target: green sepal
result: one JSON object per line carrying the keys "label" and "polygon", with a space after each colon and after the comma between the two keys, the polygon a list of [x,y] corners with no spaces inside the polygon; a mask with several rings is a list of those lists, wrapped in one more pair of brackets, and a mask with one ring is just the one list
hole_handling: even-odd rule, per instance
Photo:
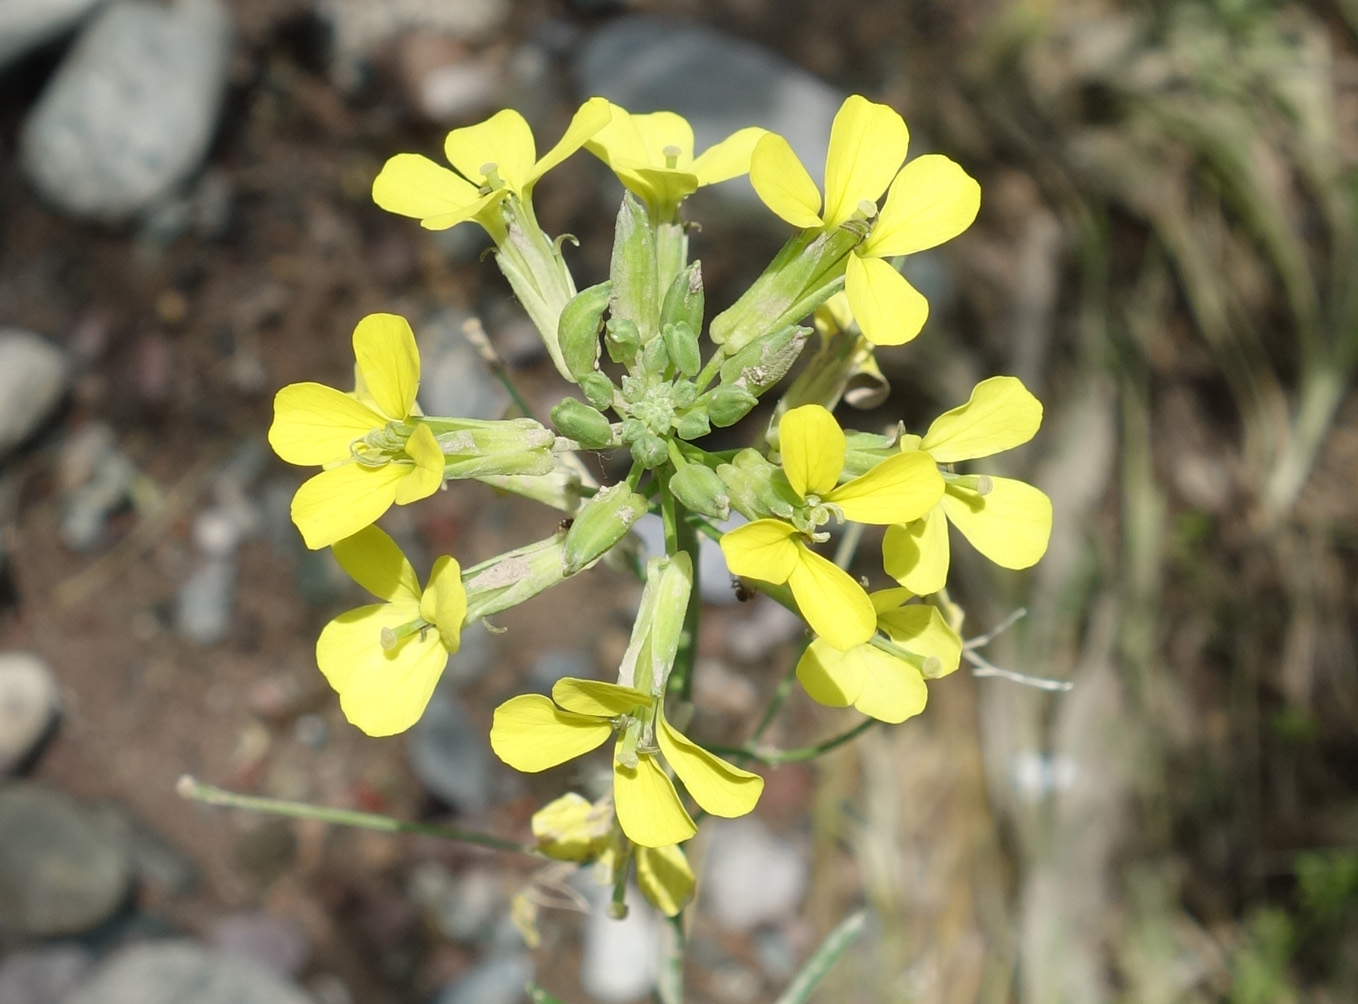
{"label": "green sepal", "polygon": [[712,424],[720,428],[728,427],[739,421],[752,410],[757,403],[756,396],[744,387],[736,384],[723,384],[704,394],[704,405]]}
{"label": "green sepal", "polygon": [[660,320],[662,333],[665,325],[684,323],[695,333],[702,330],[705,301],[700,262],[695,261],[677,275],[665,294]]}
{"label": "green sepal", "polygon": [[675,433],[678,438],[688,441],[696,440],[710,433],[711,425],[707,413],[701,409],[694,409],[676,418],[674,422]]}
{"label": "green sepal", "polygon": [[552,450],[556,438],[553,432],[532,419],[484,420],[453,418],[431,418],[424,421],[435,434],[434,438],[444,456],[445,478],[471,478],[489,475],[544,475],[555,468]]}
{"label": "green sepal", "polygon": [[691,511],[717,519],[725,519],[729,515],[731,500],[726,486],[714,471],[701,463],[684,464],[669,480],[669,489],[678,501]]}
{"label": "green sepal", "polygon": [[620,482],[600,490],[583,507],[566,533],[561,558],[563,571],[567,575],[574,574],[589,565],[617,544],[626,534],[638,518],[648,511],[649,503],[645,497],[634,492],[626,482]]}
{"label": "green sepal", "polygon": [[613,362],[628,366],[632,364],[636,357],[641,345],[641,336],[636,323],[630,319],[621,318],[614,316],[608,321],[605,327],[604,343],[610,358]]}
{"label": "green sepal", "polygon": [[657,334],[660,309],[660,295],[657,289],[657,269],[656,242],[648,210],[628,191],[624,196],[617,218],[610,272],[612,285],[611,312],[613,318],[634,322],[643,344]]}
{"label": "green sepal", "polygon": [[606,281],[581,291],[569,301],[563,309],[558,326],[558,340],[565,365],[578,384],[597,369],[600,352],[600,337],[604,314],[608,307],[611,294],[611,282]]}
{"label": "green sepal", "polygon": [[573,398],[565,398],[551,412],[552,421],[563,435],[575,440],[587,449],[602,449],[615,444],[614,432],[608,420],[600,411]]}
{"label": "green sepal", "polygon": [[895,437],[881,435],[853,430],[845,430],[846,456],[842,477],[849,478],[860,476],[901,450],[900,444]]}
{"label": "green sepal", "polygon": [[757,396],[775,384],[785,376],[800,355],[813,329],[790,323],[755,340],[736,353],[721,366],[722,383],[744,386]]}
{"label": "green sepal", "polygon": [[696,376],[702,364],[696,330],[686,321],[681,321],[665,324],[661,330],[662,340],[667,350],[669,358],[681,374],[686,377]]}
{"label": "green sepal", "polygon": [[596,371],[583,377],[580,382],[581,389],[590,403],[601,411],[613,407],[616,389],[610,379],[602,372]]}
{"label": "green sepal", "polygon": [[770,462],[755,450],[746,448],[736,455],[731,463],[719,465],[716,472],[728,490],[731,507],[751,520],[774,516],[789,520],[800,503],[793,494],[780,467]]}

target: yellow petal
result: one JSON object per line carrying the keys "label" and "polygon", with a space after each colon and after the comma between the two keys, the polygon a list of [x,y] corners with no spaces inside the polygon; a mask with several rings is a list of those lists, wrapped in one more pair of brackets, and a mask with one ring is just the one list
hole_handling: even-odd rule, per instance
{"label": "yellow petal", "polygon": [[662,753],[693,799],[706,811],[714,815],[730,818],[746,814],[754,808],[764,787],[764,779],[758,775],[736,767],[695,744],[672,727],[660,713],[657,717],[656,738]]}
{"label": "yellow petal", "polygon": [[640,116],[633,116],[620,106],[609,103],[611,119],[587,140],[584,146],[616,171],[619,164],[642,165],[648,163],[648,152],[634,119]]}
{"label": "yellow petal", "polygon": [[887,529],[883,544],[884,566],[886,573],[917,595],[928,595],[938,591],[945,586],[950,564],[950,552],[946,518],[941,508],[934,508],[922,518],[907,525],[895,525]]}
{"label": "yellow petal", "polygon": [[1052,524],[1052,508],[1049,498],[1037,488],[1013,479],[990,477],[991,491],[985,495],[950,485],[942,500],[942,506],[948,518],[978,551],[1000,566],[1013,569],[1027,568],[1036,563],[1046,551]]}
{"label": "yellow petal", "polygon": [[869,640],[876,631],[876,615],[871,601],[860,584],[833,563],[798,542],[799,560],[788,581],[803,617],[815,633],[837,649],[846,650]]}
{"label": "yellow petal", "polygon": [[517,696],[501,704],[494,712],[490,738],[491,748],[501,760],[515,769],[526,772],[540,772],[582,755],[600,746],[612,735],[613,727],[608,721],[563,711],[544,695],[531,694]]}
{"label": "yellow petal", "polygon": [[376,526],[368,526],[353,535],[335,543],[332,550],[339,564],[354,581],[380,599],[390,602],[401,600],[418,602],[422,595],[414,569],[390,536]]}
{"label": "yellow petal", "polygon": [[605,842],[612,827],[613,814],[610,806],[598,807],[575,792],[568,792],[549,803],[532,815],[531,829],[539,848],[548,855],[559,860],[583,861],[594,856]]}
{"label": "yellow petal", "polygon": [[875,610],[879,617],[883,614],[894,610],[902,606],[917,595],[907,588],[899,587],[893,587],[885,589],[873,591],[870,595]]}
{"label": "yellow petal", "polygon": [[846,519],[855,522],[882,525],[907,522],[918,518],[935,506],[943,493],[943,480],[933,459],[926,452],[896,453],[864,474],[838,487],[826,499],[841,507]]}
{"label": "yellow petal", "polygon": [[1042,405],[1015,376],[997,376],[983,381],[974,388],[968,402],[941,415],[932,423],[921,443],[921,448],[931,454],[938,463],[950,463],[994,455],[1027,442],[1036,434],[1043,416]]}
{"label": "yellow petal", "polygon": [[415,402],[420,376],[420,364],[414,336],[409,324],[402,316],[386,313],[373,313],[360,320],[353,333],[353,346],[358,369],[364,389],[387,418],[394,421],[402,421],[410,415]]}
{"label": "yellow petal", "polygon": [[929,310],[927,300],[890,264],[878,258],[865,257],[856,251],[849,256],[845,277],[845,291],[852,311],[864,336],[875,345],[897,345],[910,341],[919,333],[927,319]]}
{"label": "yellow petal", "polygon": [[694,139],[691,125],[681,116],[673,112],[663,111],[653,113],[630,116],[645,150],[645,165],[652,167],[667,167],[666,148],[673,148],[677,153],[674,169],[686,170],[693,161]]}
{"label": "yellow petal", "polygon": [[846,450],[845,436],[832,414],[821,405],[809,404],[792,409],[783,415],[779,424],[779,445],[782,466],[794,491],[802,498],[812,495],[825,496],[833,490],[844,465]]}
{"label": "yellow petal", "polygon": [[394,497],[395,502],[402,505],[428,497],[436,492],[444,484],[445,458],[432,432],[426,424],[417,424],[404,449],[414,464],[404,464],[405,476],[397,485]]}
{"label": "yellow petal", "polygon": [[461,216],[465,220],[472,216],[483,199],[476,186],[444,167],[421,155],[402,153],[389,159],[373,182],[372,197],[378,206],[392,213],[423,220],[433,217]]}
{"label": "yellow petal", "polygon": [[389,464],[376,468],[364,467],[354,461],[316,474],[299,488],[292,501],[291,515],[309,548],[315,549],[332,545],[375,522],[393,503],[398,482],[410,469],[408,465]]}
{"label": "yellow petal", "polygon": [[561,707],[575,713],[604,718],[613,718],[639,707],[649,708],[653,702],[650,695],[640,690],[606,682],[567,677],[557,681],[552,690],[552,698]]}
{"label": "yellow petal", "polygon": [[785,139],[777,134],[769,133],[758,140],[754,148],[750,165],[750,180],[756,192],[769,209],[791,225],[802,228],[818,228],[823,225],[820,215],[821,197],[816,185]]}
{"label": "yellow petal", "polygon": [[682,850],[676,845],[659,847],[638,847],[636,855],[636,875],[638,886],[645,897],[665,916],[676,917],[692,897],[696,882],[694,874]]}
{"label": "yellow petal", "polygon": [[624,182],[632,191],[649,204],[655,205],[666,204],[675,204],[693,193],[698,188],[698,180],[695,174],[681,171],[640,167],[635,170],[635,177],[640,183],[639,187],[629,183],[629,179],[623,178]]}
{"label": "yellow petal", "polygon": [[722,535],[720,545],[732,575],[751,578],[778,584],[785,583],[798,563],[798,544],[790,539],[799,532],[789,524],[773,519],[762,519],[736,528]]}
{"label": "yellow petal", "polygon": [[536,149],[531,130],[521,114],[512,109],[503,109],[483,122],[450,131],[445,138],[444,148],[446,157],[456,170],[476,186],[486,184],[486,168],[493,165],[509,191],[519,194],[529,181],[536,157]]}
{"label": "yellow petal", "polygon": [[748,127],[738,131],[710,148],[691,162],[690,170],[697,177],[699,186],[714,184],[749,173],[752,155],[755,146],[763,136],[768,135],[767,130],[757,127]]}
{"label": "yellow petal", "polygon": [[870,717],[889,723],[899,723],[923,711],[927,703],[928,693],[924,679],[915,667],[878,649],[864,646],[869,654],[864,657],[868,664],[863,687],[855,703],[857,709]]}
{"label": "yellow petal", "polygon": [[797,678],[810,697],[820,704],[831,707],[847,707],[855,701],[862,689],[866,665],[860,653],[865,649],[872,651],[871,646],[860,645],[843,652],[818,637],[806,648],[796,666]]}
{"label": "yellow petal", "polygon": [[965,231],[976,217],[980,203],[980,186],[960,166],[945,156],[927,155],[913,160],[902,169],[891,186],[886,203],[863,248],[863,254],[879,257],[891,257],[908,254],[937,246]]}
{"label": "yellow petal", "polygon": [[933,679],[948,675],[956,670],[960,664],[963,642],[959,635],[949,627],[938,608],[930,604],[913,604],[879,615],[878,625],[894,643],[926,660],[923,674],[926,678]]}
{"label": "yellow petal", "polygon": [[534,165],[526,183],[528,190],[549,170],[556,166],[581,148],[585,142],[608,124],[612,114],[608,100],[601,97],[592,97],[579,108],[561,139]]}
{"label": "yellow petal", "polygon": [[859,95],[851,95],[843,104],[834,119],[830,136],[825,175],[826,226],[835,226],[852,216],[862,199],[875,204],[895,176],[906,156],[909,139],[907,127],[899,114],[887,106],[871,102]]}
{"label": "yellow petal", "polygon": [[630,768],[614,760],[614,802],[619,824],[628,838],[642,847],[659,847],[677,844],[692,837],[698,830],[684,808],[672,783],[653,755],[640,755],[634,768]]}
{"label": "yellow petal", "polygon": [[316,648],[317,665],[338,694],[344,717],[369,736],[387,736],[405,731],[420,718],[446,665],[448,654],[433,632],[422,638],[417,634],[407,636],[390,652],[381,649],[382,627],[394,628],[413,619],[418,614],[417,605],[408,601],[364,607],[349,611],[328,623],[319,636]]}
{"label": "yellow petal", "polygon": [[462,582],[460,566],[453,557],[445,555],[436,560],[431,573],[429,583],[421,599],[420,613],[423,618],[437,627],[444,646],[452,654],[460,648],[460,633],[467,610],[466,592]]}
{"label": "yellow petal", "polygon": [[268,433],[269,443],[280,458],[289,463],[305,466],[316,466],[350,458],[350,443],[384,424],[384,418],[342,391],[316,383],[307,382],[287,385],[277,393],[274,404],[275,416]]}

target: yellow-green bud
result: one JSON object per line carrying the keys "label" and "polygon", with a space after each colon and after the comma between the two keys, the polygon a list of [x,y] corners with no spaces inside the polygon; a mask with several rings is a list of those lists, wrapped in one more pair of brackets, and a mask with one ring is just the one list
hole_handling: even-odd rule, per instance
{"label": "yellow-green bud", "polygon": [[646,498],[632,491],[627,482],[620,482],[601,490],[584,505],[567,532],[563,544],[561,567],[566,575],[574,574],[589,565],[617,544],[625,535],[639,517],[647,512],[649,504]]}
{"label": "yellow-green bud", "polygon": [[596,371],[585,376],[580,382],[580,387],[590,403],[601,411],[612,407],[614,400],[615,388],[610,379],[604,373]]}
{"label": "yellow-green bud", "polygon": [[798,358],[812,329],[796,325],[787,325],[753,341],[731,357],[721,367],[722,383],[744,386],[757,396],[772,386],[786,374]]}
{"label": "yellow-green bud", "polygon": [[631,320],[636,326],[643,344],[657,334],[660,309],[660,293],[657,289],[657,273],[656,242],[648,211],[631,193],[626,192],[617,217],[610,272],[611,286],[611,314],[614,319]]}
{"label": "yellow-green bud", "polygon": [[662,338],[670,359],[682,376],[691,377],[698,373],[702,364],[699,348],[698,337],[693,328],[684,320],[673,323],[665,324],[661,331]]}
{"label": "yellow-green bud", "polygon": [[656,435],[649,433],[643,433],[632,439],[630,443],[630,451],[633,459],[647,469],[653,469],[668,460],[668,451],[665,441]]}
{"label": "yellow-green bud", "polygon": [[711,427],[708,416],[705,412],[699,409],[695,409],[678,416],[674,421],[675,434],[678,438],[688,441],[696,440],[706,435],[711,431]]}
{"label": "yellow-green bud", "polygon": [[558,323],[558,340],[564,362],[572,377],[579,382],[596,370],[600,353],[600,336],[604,315],[610,301],[611,283],[606,281],[581,291],[569,301],[563,309]]}
{"label": "yellow-green bud", "polygon": [[552,421],[563,435],[575,440],[588,449],[602,449],[615,444],[613,429],[607,418],[599,411],[573,398],[565,398],[551,412]]}
{"label": "yellow-green bud", "polygon": [[701,332],[704,310],[704,294],[700,263],[695,261],[676,276],[665,296],[661,313],[662,332],[666,324],[686,323],[692,332]]}
{"label": "yellow-green bud", "polygon": [[663,374],[670,363],[670,359],[665,340],[661,338],[653,338],[644,345],[640,353],[641,366],[647,374]]}
{"label": "yellow-green bud", "polygon": [[641,343],[640,333],[637,324],[632,320],[615,316],[606,323],[604,342],[611,360],[622,365],[630,365],[636,357]]}
{"label": "yellow-green bud", "polygon": [[669,481],[670,490],[680,503],[691,511],[717,519],[726,519],[730,510],[730,497],[725,485],[715,472],[703,464],[689,463],[679,468]]}
{"label": "yellow-green bud", "polygon": [[704,403],[712,424],[720,428],[731,426],[742,419],[758,403],[755,395],[742,386],[734,384],[723,384],[704,395]]}
{"label": "yellow-green bud", "polygon": [[682,552],[672,556],[657,556],[646,562],[646,583],[628,647],[620,664],[618,682],[661,698],[682,637],[686,612],[693,584],[693,569],[689,554]]}

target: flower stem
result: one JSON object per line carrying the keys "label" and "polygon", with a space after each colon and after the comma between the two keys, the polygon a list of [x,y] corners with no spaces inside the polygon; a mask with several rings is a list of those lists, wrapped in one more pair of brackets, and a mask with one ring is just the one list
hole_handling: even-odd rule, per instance
{"label": "flower stem", "polygon": [[211,805],[232,807],[302,819],[314,819],[335,824],[395,833],[411,833],[459,842],[496,850],[537,857],[537,852],[514,841],[492,835],[445,826],[404,821],[374,813],[318,806],[304,803],[243,794],[201,783],[189,775],[182,775],[176,785],[176,791],[181,797]]}
{"label": "flower stem", "polygon": [[767,749],[756,746],[729,747],[710,745],[705,748],[718,755],[741,758],[772,766],[784,763],[801,762],[814,759],[853,740],[881,722],[870,717],[849,730],[813,746],[790,750]]}

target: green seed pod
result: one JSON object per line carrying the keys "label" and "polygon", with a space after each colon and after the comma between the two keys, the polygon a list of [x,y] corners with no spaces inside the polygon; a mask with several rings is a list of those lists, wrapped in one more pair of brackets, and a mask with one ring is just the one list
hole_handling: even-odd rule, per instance
{"label": "green seed pod", "polygon": [[572,575],[588,566],[618,543],[639,517],[648,511],[649,504],[645,497],[633,492],[626,482],[620,482],[601,490],[584,505],[567,532],[563,542],[562,567],[566,575]]}
{"label": "green seed pod", "polygon": [[685,320],[664,325],[661,331],[662,338],[670,359],[681,374],[687,377],[695,376],[702,366],[697,333]]}
{"label": "green seed pod", "polygon": [[558,324],[558,339],[564,361],[572,377],[579,383],[596,369],[600,353],[599,339],[604,315],[610,301],[611,283],[606,281],[581,291],[569,301],[563,309]]}
{"label": "green seed pod", "polygon": [[664,440],[659,437],[649,433],[645,433],[632,440],[630,444],[630,451],[635,461],[647,469],[653,469],[664,463],[668,458],[668,451]]}
{"label": "green seed pod", "polygon": [[599,411],[573,398],[565,398],[551,412],[552,421],[563,435],[575,440],[587,449],[602,449],[615,444],[612,428],[607,418]]}
{"label": "green seed pod", "polygon": [[777,383],[788,371],[797,360],[812,329],[796,325],[787,325],[750,343],[725,362],[720,369],[723,384],[736,384],[745,387],[757,396]]}
{"label": "green seed pod", "polygon": [[630,366],[635,359],[641,344],[641,337],[636,323],[629,319],[614,316],[606,323],[604,343],[610,358],[616,363]]}
{"label": "green seed pod", "polygon": [[711,430],[711,425],[707,414],[702,409],[695,409],[677,417],[673,423],[676,435],[681,439],[688,441],[696,440],[708,434]]}
{"label": "green seed pod", "polygon": [[692,332],[701,332],[704,310],[704,293],[700,263],[695,261],[677,275],[665,295],[661,313],[661,329],[667,324],[686,323]]}
{"label": "green seed pod", "polygon": [[672,494],[690,511],[718,519],[726,519],[730,510],[730,495],[725,485],[715,472],[706,466],[697,462],[683,465],[671,478],[669,484]]}
{"label": "green seed pod", "polygon": [[723,384],[704,395],[704,403],[712,424],[720,428],[731,426],[742,419],[757,403],[756,396],[744,387],[734,384]]}
{"label": "green seed pod", "polygon": [[586,397],[592,405],[602,411],[613,406],[616,389],[609,378],[601,372],[595,371],[581,379],[580,386]]}
{"label": "green seed pod", "polygon": [[612,286],[611,311],[613,318],[631,321],[636,326],[642,343],[647,342],[658,333],[660,309],[660,293],[657,289],[657,266],[655,237],[648,211],[629,191],[624,197],[617,217],[610,272]]}

